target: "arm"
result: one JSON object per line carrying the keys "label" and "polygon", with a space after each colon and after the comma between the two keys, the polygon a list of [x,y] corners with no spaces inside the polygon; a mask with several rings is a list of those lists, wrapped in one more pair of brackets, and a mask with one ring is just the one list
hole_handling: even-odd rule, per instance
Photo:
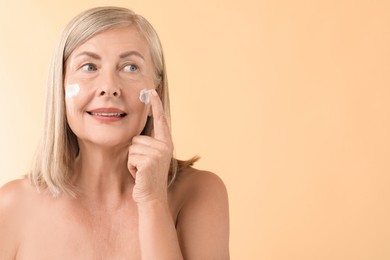
{"label": "arm", "polygon": [[151,201],[151,202],[138,205],[139,217],[139,234],[142,259],[158,259],[165,260],[183,259],[179,245],[175,228],[172,217],[167,204],[160,201]]}
{"label": "arm", "polygon": [[221,180],[214,174],[207,172],[196,172],[191,178],[192,187],[187,193],[188,195],[178,217],[177,231],[180,244],[181,250],[185,259],[213,259],[224,260],[229,259],[229,219],[228,198],[225,186]]}
{"label": "arm", "polygon": [[149,259],[153,260],[157,259],[168,260],[183,259],[180,249],[174,224],[169,208],[167,196],[167,185],[168,173],[173,150],[173,146],[168,124],[166,120],[161,102],[155,90],[151,96],[151,102],[154,124],[154,132],[153,136],[137,136],[133,138],[129,149],[128,168],[135,181],[135,185],[133,189],[133,198],[137,205],[138,213],[139,240],[142,259]]}

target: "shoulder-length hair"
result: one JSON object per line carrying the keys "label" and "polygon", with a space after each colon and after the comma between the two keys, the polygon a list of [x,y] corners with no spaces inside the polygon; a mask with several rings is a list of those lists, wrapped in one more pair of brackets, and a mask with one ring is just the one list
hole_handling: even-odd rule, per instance
{"label": "shoulder-length hair", "polygon": [[[79,148],[77,138],[68,125],[65,110],[64,87],[65,63],[73,51],[83,43],[97,34],[110,29],[129,26],[135,26],[148,43],[154,67],[155,82],[158,86],[157,91],[162,101],[168,122],[170,122],[169,96],[166,69],[162,47],[158,36],[151,24],[143,17],[126,8],[114,7],[99,7],[84,11],[71,20],[63,32],[51,61],[47,86],[43,133],[37,151],[32,168],[28,176],[29,180],[38,188],[48,190],[52,195],[57,196],[64,192],[74,196],[75,192],[69,180],[75,160],[79,152]],[[169,185],[173,183],[177,174],[181,169],[191,166],[199,158],[195,157],[185,162],[172,157],[167,181]],[[141,134],[150,135],[153,129],[153,119],[149,117]]]}

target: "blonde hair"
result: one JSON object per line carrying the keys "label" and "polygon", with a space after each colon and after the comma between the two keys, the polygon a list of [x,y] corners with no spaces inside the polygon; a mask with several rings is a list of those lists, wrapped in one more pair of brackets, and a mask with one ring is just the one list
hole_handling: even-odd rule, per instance
{"label": "blonde hair", "polygon": [[[40,189],[47,189],[52,195],[57,196],[64,192],[76,196],[69,181],[75,159],[78,155],[79,148],[76,136],[69,127],[66,116],[63,84],[65,72],[65,63],[72,52],[83,43],[97,34],[110,29],[129,26],[135,26],[148,42],[155,72],[155,82],[158,86],[157,91],[161,98],[168,122],[170,122],[169,95],[166,69],[162,47],[158,36],[151,24],[143,17],[126,8],[114,7],[99,7],[84,11],[71,20],[63,32],[51,61],[47,86],[43,134],[36,155],[32,169],[28,177],[33,184]],[[178,172],[187,167],[191,166],[199,157],[195,157],[185,162],[172,157],[167,181],[169,185],[173,183]],[[150,135],[153,129],[153,119],[149,117],[141,134]]]}

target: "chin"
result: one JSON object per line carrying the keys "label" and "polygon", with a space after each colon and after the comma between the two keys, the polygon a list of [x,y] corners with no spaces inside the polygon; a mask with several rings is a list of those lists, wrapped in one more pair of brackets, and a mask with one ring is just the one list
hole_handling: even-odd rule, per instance
{"label": "chin", "polygon": [[93,144],[98,147],[109,149],[112,148],[112,149],[116,148],[127,147],[130,145],[130,140],[125,141],[107,140],[101,140],[98,142],[94,142]]}
{"label": "chin", "polygon": [[88,146],[91,146],[104,148],[108,149],[109,148],[119,148],[124,146],[128,147],[130,143],[133,136],[124,136],[113,135],[109,136],[100,136],[102,137],[96,136],[85,138],[78,138],[79,140],[79,144],[83,143],[84,144]]}

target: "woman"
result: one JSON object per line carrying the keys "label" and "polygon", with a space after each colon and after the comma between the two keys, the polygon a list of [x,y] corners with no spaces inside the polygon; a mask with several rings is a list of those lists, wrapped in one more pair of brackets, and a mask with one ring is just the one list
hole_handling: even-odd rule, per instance
{"label": "woman", "polygon": [[169,124],[169,108],[168,89],[164,59],[159,39],[153,28],[143,17],[123,8],[103,7],[85,11],[73,19],[66,28],[53,58],[49,77],[45,118],[45,128],[32,171],[25,179],[12,181],[0,189],[0,259],[228,259],[228,207],[226,190],[222,181],[213,173],[196,170],[190,166],[197,160],[180,161],[172,157],[173,147]]}

